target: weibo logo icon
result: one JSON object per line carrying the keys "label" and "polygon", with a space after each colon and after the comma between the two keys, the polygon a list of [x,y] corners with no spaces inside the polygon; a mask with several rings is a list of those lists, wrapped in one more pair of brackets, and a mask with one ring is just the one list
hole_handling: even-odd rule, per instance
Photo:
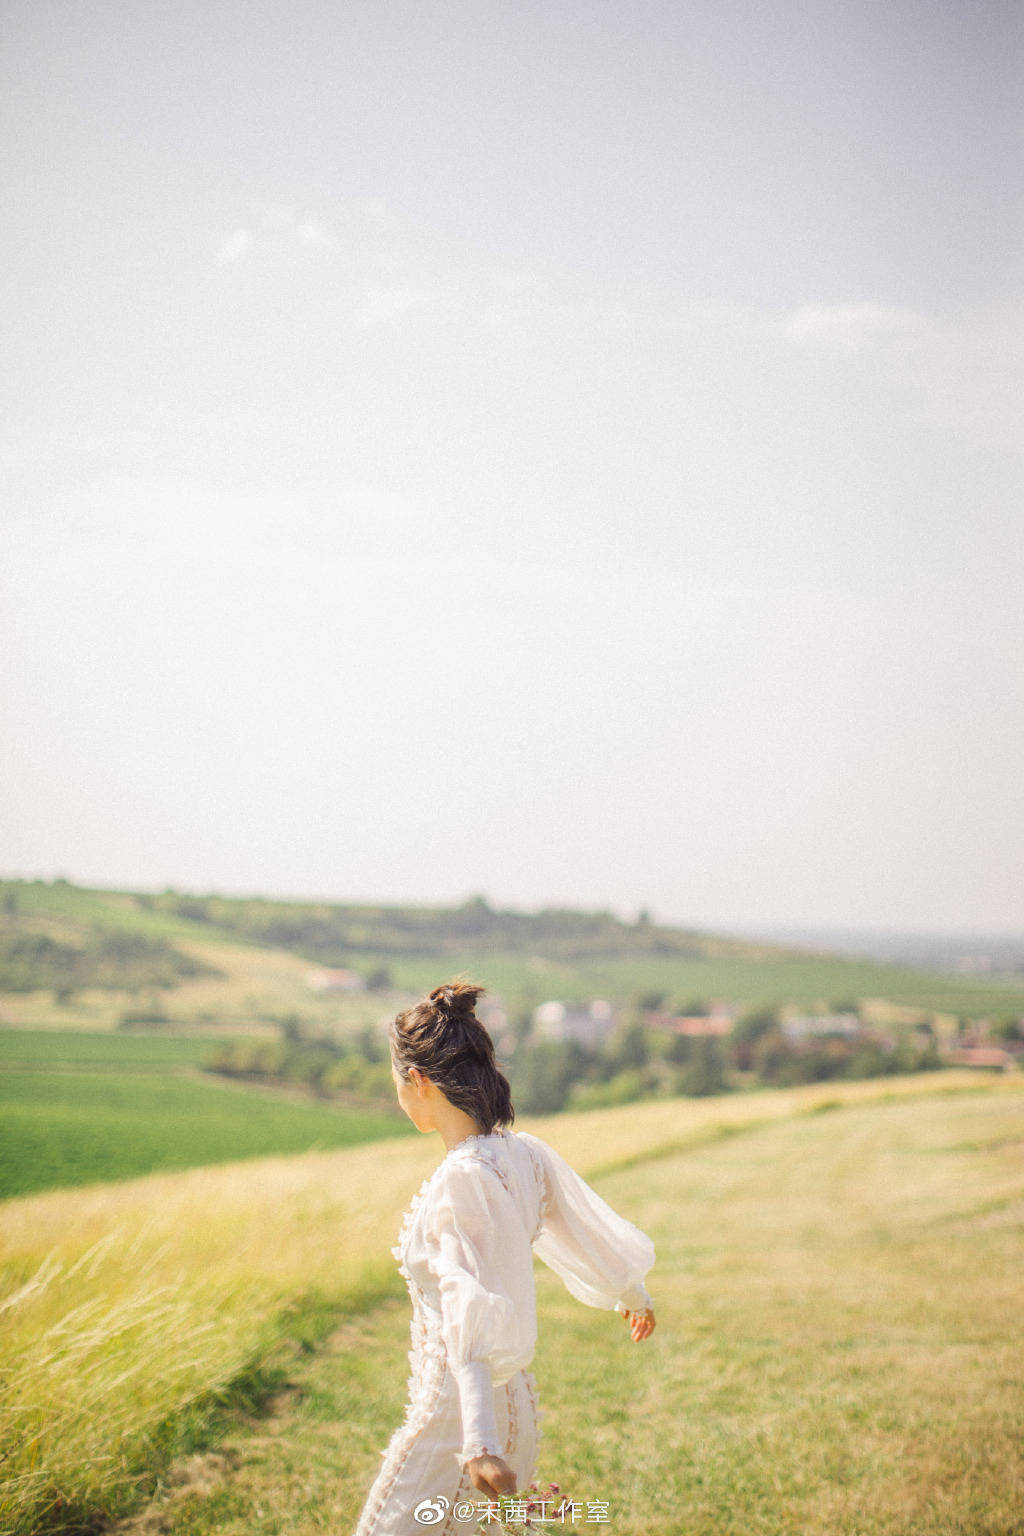
{"label": "weibo logo icon", "polygon": [[443,1494],[434,1499],[424,1499],[413,1509],[413,1518],[418,1524],[427,1526],[439,1524],[444,1518],[450,1502]]}

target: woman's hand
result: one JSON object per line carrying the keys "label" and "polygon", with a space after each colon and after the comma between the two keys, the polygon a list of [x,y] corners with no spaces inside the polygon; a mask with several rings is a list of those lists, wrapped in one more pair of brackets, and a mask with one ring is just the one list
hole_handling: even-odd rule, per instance
{"label": "woman's hand", "polygon": [[514,1495],[517,1490],[517,1480],[514,1473],[501,1457],[487,1453],[470,1459],[464,1466],[474,1488],[491,1498],[498,1499]]}
{"label": "woman's hand", "polygon": [[638,1342],[649,1337],[655,1328],[655,1317],[652,1309],[646,1309],[642,1311],[626,1311],[622,1314],[630,1327],[632,1341]]}

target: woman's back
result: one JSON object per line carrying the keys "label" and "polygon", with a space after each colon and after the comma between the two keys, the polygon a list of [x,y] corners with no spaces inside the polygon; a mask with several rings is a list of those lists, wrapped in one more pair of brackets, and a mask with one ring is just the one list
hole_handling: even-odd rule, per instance
{"label": "woman's back", "polygon": [[[451,1148],[406,1215],[397,1252],[405,1274],[431,1309],[444,1316],[451,1338],[468,1333],[500,1337],[491,1368],[515,1370],[531,1357],[536,1334],[532,1254],[536,1254],[560,1276],[574,1297],[593,1307],[639,1310],[651,1305],[643,1280],[656,1259],[652,1242],[638,1228],[614,1211],[553,1149],[532,1133],[498,1129],[486,1135],[470,1135]],[[479,1341],[476,1356],[488,1353]]]}
{"label": "woman's back", "polygon": [[527,1133],[497,1128],[488,1135],[474,1135],[467,1137],[447,1153],[444,1162],[455,1161],[489,1171],[501,1184],[513,1203],[524,1233],[532,1245],[541,1232],[547,1200],[547,1182],[544,1169],[543,1146],[539,1139]]}

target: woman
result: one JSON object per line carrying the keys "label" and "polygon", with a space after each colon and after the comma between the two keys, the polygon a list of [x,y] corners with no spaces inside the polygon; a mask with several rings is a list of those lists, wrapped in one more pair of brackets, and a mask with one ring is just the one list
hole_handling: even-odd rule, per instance
{"label": "woman", "polygon": [[538,1439],[535,1380],[528,1370],[537,1337],[532,1254],[539,1255],[583,1303],[621,1311],[636,1342],[649,1337],[656,1323],[643,1281],[656,1259],[651,1241],[598,1197],[555,1151],[533,1135],[509,1131],[514,1117],[508,1082],[496,1065],[492,1040],[473,1012],[482,988],[454,981],[396,1017],[389,1029],[393,1072],[400,1105],[420,1132],[438,1131],[448,1151],[406,1212],[395,1253],[413,1305],[410,1395],[405,1421],[391,1439],[354,1536],[413,1536],[428,1524],[447,1536],[475,1525],[468,1512],[475,1493],[493,1500],[525,1488],[532,1474]]}

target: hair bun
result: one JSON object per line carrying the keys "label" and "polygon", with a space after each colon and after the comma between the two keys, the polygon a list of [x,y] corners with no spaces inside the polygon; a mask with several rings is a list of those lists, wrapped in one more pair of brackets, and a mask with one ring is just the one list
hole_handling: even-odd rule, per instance
{"label": "hair bun", "polygon": [[473,1015],[477,999],[483,994],[485,989],[459,980],[455,980],[435,988],[429,995],[429,1001],[438,1009],[442,1009],[452,1017],[468,1017]]}

